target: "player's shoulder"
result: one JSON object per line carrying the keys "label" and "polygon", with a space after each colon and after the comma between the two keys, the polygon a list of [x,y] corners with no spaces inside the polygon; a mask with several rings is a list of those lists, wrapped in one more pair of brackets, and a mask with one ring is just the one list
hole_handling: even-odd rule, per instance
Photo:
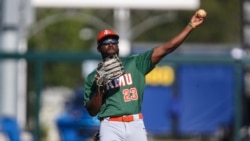
{"label": "player's shoulder", "polygon": [[133,54],[128,57],[127,56],[127,60],[134,60],[143,56],[145,56],[152,55],[153,51],[153,49],[149,49],[151,50],[146,50],[146,51],[135,54]]}
{"label": "player's shoulder", "polygon": [[126,61],[133,60],[135,59],[143,53],[138,53],[136,54],[132,54],[126,58]]}
{"label": "player's shoulder", "polygon": [[127,64],[132,62],[135,61],[137,54],[133,55],[131,55],[125,58],[121,58],[120,60],[121,60],[123,64]]}

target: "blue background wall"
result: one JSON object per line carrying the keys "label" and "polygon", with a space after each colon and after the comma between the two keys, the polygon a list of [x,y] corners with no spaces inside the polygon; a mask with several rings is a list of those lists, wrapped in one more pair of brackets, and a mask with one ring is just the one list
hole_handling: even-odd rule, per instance
{"label": "blue background wall", "polygon": [[176,126],[181,135],[204,134],[213,134],[220,126],[231,126],[233,118],[233,113],[234,105],[233,101],[234,85],[234,76],[233,67],[226,65],[203,65],[199,64],[199,65],[190,64],[188,65],[180,65],[175,68],[175,83],[171,86],[147,86],[144,97],[143,112],[145,119],[145,125],[150,135],[151,134],[171,134],[172,127],[171,124],[172,123],[171,118],[173,115],[177,117],[178,121]]}

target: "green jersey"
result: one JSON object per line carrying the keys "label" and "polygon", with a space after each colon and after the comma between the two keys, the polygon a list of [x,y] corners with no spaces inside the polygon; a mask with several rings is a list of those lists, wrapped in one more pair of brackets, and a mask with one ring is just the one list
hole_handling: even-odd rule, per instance
{"label": "green jersey", "polygon": [[[125,74],[114,80],[105,85],[105,91],[103,99],[103,103],[98,115],[99,118],[103,118],[111,116],[116,116],[125,115],[136,114],[141,112],[141,108],[143,97],[144,89],[146,84],[145,79],[145,75],[151,71],[155,67],[151,60],[153,49],[152,49],[138,55],[134,55],[122,60],[124,67]],[[85,82],[84,106],[88,102],[93,95],[97,88],[97,87],[94,81],[95,80],[96,70],[89,74]]]}

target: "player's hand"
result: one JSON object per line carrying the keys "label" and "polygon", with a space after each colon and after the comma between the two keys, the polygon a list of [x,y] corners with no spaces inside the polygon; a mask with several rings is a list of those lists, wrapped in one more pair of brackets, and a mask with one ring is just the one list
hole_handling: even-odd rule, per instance
{"label": "player's hand", "polygon": [[102,92],[100,93],[105,93],[104,88],[104,86],[103,85],[99,85],[97,84],[101,82],[97,82],[100,80],[100,76],[101,75],[97,74],[95,76],[95,82],[97,85],[97,89],[99,93]]}
{"label": "player's hand", "polygon": [[202,16],[204,17],[198,15],[197,10],[192,17],[191,16],[190,23],[191,23],[193,28],[196,28],[203,23],[206,18],[206,16]]}

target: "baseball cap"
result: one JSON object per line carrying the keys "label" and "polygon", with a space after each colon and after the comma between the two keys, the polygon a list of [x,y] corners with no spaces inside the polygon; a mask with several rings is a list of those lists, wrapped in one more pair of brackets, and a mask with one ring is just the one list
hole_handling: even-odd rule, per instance
{"label": "baseball cap", "polygon": [[104,39],[108,38],[109,37],[114,38],[118,40],[119,39],[119,35],[114,31],[109,29],[105,29],[100,32],[99,33],[97,37],[97,44],[98,44]]}

